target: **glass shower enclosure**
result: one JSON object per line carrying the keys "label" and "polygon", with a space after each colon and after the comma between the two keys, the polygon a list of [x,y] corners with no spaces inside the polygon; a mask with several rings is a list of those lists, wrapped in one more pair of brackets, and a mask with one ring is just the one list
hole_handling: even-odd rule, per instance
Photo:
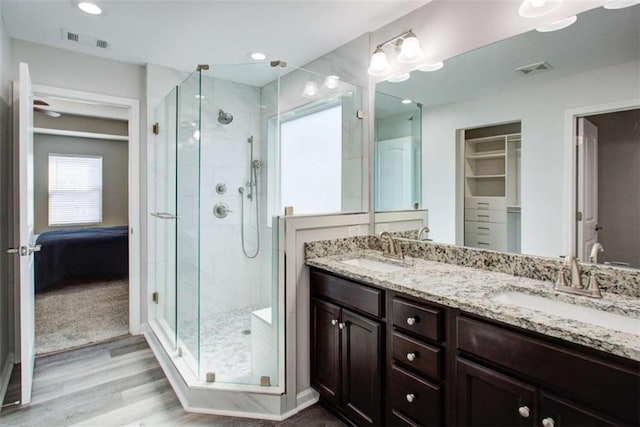
{"label": "glass shower enclosure", "polygon": [[213,387],[234,385],[269,387],[276,391],[283,387],[283,358],[278,357],[284,343],[283,306],[284,294],[279,274],[278,225],[276,217],[267,212],[267,128],[279,120],[278,101],[280,75],[286,70],[267,64],[216,66],[211,71],[199,69],[171,91],[156,108],[155,140],[149,146],[150,165],[149,196],[149,282],[154,291],[149,313],[151,327],[187,383]]}

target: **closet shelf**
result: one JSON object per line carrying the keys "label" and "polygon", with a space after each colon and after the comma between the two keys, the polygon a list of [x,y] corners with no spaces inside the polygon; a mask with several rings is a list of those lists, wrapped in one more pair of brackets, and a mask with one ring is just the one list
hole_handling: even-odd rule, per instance
{"label": "closet shelf", "polygon": [[495,175],[482,175],[466,176],[467,179],[489,179],[504,178],[507,176],[504,174],[499,174]]}
{"label": "closet shelf", "polygon": [[502,152],[488,153],[469,155],[468,154],[466,158],[470,160],[485,160],[494,159],[505,158],[506,154],[503,150]]}

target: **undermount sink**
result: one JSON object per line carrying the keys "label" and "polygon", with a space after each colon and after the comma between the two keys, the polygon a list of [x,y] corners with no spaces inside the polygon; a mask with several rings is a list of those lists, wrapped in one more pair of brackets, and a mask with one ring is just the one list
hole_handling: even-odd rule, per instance
{"label": "undermount sink", "polygon": [[340,262],[350,265],[360,267],[365,269],[383,273],[393,272],[402,270],[406,268],[406,267],[395,264],[379,261],[373,260],[366,258],[352,258],[354,259],[343,260]]}
{"label": "undermount sink", "polygon": [[613,313],[556,300],[549,298],[512,291],[500,293],[491,298],[493,301],[505,304],[534,310],[554,316],[575,320],[630,334],[640,335],[640,319]]}

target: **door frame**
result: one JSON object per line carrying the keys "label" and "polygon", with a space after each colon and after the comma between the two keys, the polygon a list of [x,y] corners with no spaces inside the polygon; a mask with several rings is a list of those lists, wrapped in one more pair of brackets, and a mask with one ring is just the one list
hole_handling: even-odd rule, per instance
{"label": "door frame", "polygon": [[563,253],[577,256],[577,222],[575,213],[577,212],[577,118],[598,114],[603,114],[640,108],[640,98],[632,98],[626,100],[580,107],[572,109],[565,110],[564,121],[564,158],[570,161],[571,167],[564,168],[563,187],[563,231],[564,235],[563,240]]}
{"label": "door frame", "polygon": [[[141,328],[142,323],[141,274],[142,257],[141,248],[141,211],[143,207],[141,203],[141,175],[144,169],[140,167],[140,101],[132,98],[127,98],[38,84],[32,84],[33,95],[57,97],[75,101],[96,103],[126,109],[128,117],[128,210],[129,232],[129,331],[133,336],[142,333]],[[14,361],[20,360],[20,326],[18,317],[20,307],[18,290],[13,286],[9,289],[14,294],[9,298],[14,300],[15,308],[10,315],[13,322],[14,340]],[[13,242],[18,234],[18,219],[15,211],[16,207],[17,186],[15,164],[15,159],[12,154],[12,181],[11,188],[14,193],[13,204],[10,214],[11,238]],[[17,129],[18,112],[14,110],[14,123],[13,130]],[[14,82],[13,106],[17,100],[16,82]],[[15,285],[15,267],[9,271],[12,278],[12,284]],[[17,137],[14,131],[13,139],[14,144],[18,144]]]}

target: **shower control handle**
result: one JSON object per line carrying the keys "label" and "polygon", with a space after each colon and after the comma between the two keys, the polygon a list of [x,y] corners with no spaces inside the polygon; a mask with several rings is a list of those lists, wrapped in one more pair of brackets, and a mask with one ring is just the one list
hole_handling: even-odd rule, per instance
{"label": "shower control handle", "polygon": [[228,214],[232,212],[232,210],[230,210],[226,204],[222,203],[217,203],[214,207],[213,212],[216,217],[221,219],[226,217]]}

